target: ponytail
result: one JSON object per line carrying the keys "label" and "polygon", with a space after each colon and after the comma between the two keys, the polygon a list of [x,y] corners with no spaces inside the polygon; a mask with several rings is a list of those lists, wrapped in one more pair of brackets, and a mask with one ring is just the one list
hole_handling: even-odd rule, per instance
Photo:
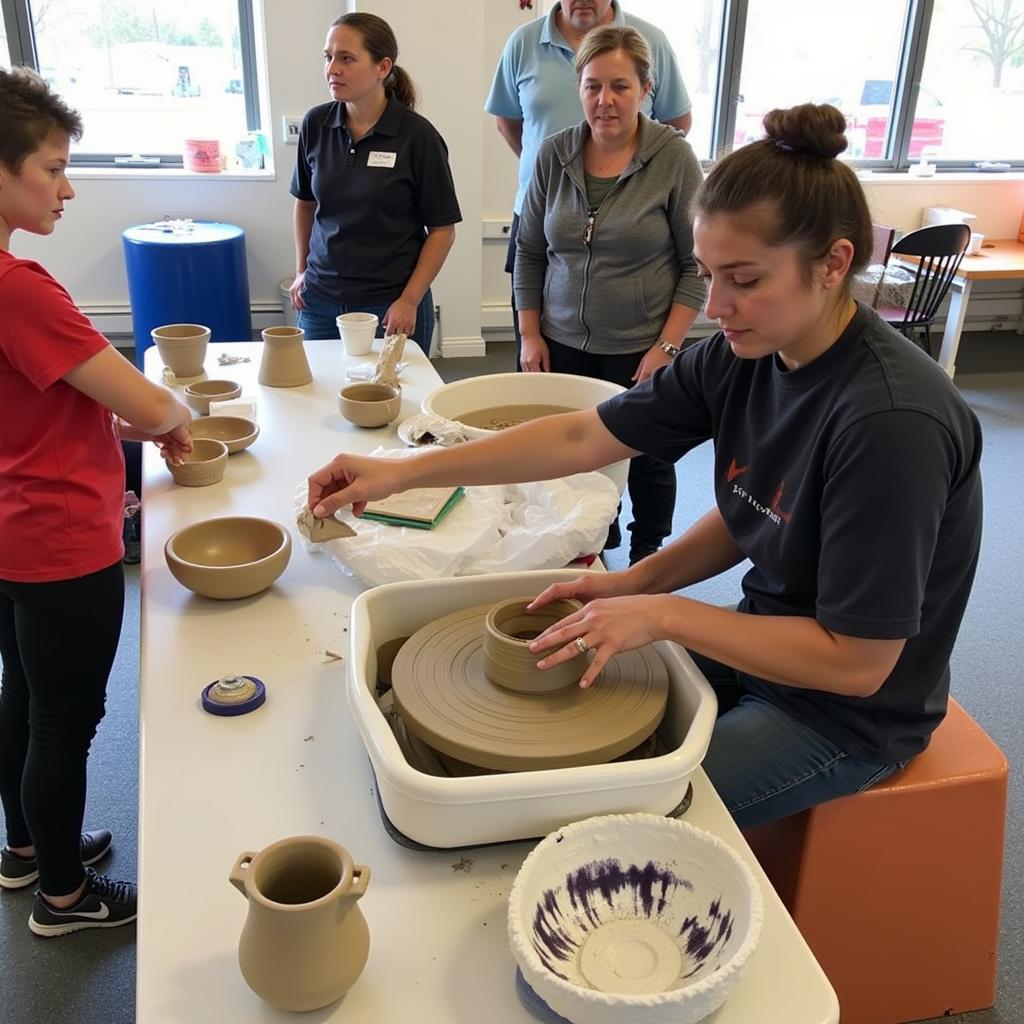
{"label": "ponytail", "polygon": [[393,64],[391,71],[384,81],[384,87],[388,97],[393,97],[409,109],[415,110],[418,98],[416,89],[412,79],[407,72],[396,64]]}

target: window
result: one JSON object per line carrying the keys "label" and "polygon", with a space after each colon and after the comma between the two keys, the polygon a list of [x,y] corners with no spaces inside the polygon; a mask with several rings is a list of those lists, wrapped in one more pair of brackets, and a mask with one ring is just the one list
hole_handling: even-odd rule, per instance
{"label": "window", "polygon": [[[837,21],[835,6],[815,0],[749,0],[732,144],[741,145],[763,136],[762,119],[769,110],[808,102],[833,104],[846,115],[848,148],[843,157],[865,161],[885,157],[896,82],[899,72],[907,5],[886,0],[865,0],[843,8],[841,22]],[[930,133],[923,141],[934,143]]]}
{"label": "window", "polygon": [[[673,47],[693,103],[693,125],[689,138],[698,156],[706,161],[763,136],[763,117],[770,109],[808,102],[835,104],[846,117],[848,146],[843,159],[877,170],[903,170],[923,157],[943,170],[973,169],[982,161],[1024,166],[1024,0],[865,0],[846,4],[827,0],[621,0],[626,10],[662,28]],[[538,17],[549,13],[554,0],[542,0]]]}
{"label": "window", "polygon": [[1024,161],[1024,2],[1020,0],[974,0],[970,3],[940,0],[935,6],[928,35],[928,43],[915,110],[915,123],[933,120],[942,126],[942,132],[936,132],[935,155],[939,161],[970,163],[977,161]]}
{"label": "window", "polygon": [[222,141],[222,153],[260,126],[256,90],[251,6],[249,0],[10,0],[3,6],[31,24],[33,31],[12,38],[11,59],[36,67],[57,91],[83,115],[84,137],[72,149],[72,163],[142,166],[181,165],[185,138],[213,138]]}
{"label": "window", "polygon": [[712,157],[712,131],[718,75],[719,53],[724,0],[696,0],[690,3],[666,2],[662,0],[628,0],[626,8],[629,12],[658,26],[666,35],[675,52],[681,73],[692,102],[693,126],[688,139],[698,157],[706,160]]}
{"label": "window", "polygon": [[5,28],[1,20],[0,23],[0,67],[9,68],[11,65],[9,48]]}

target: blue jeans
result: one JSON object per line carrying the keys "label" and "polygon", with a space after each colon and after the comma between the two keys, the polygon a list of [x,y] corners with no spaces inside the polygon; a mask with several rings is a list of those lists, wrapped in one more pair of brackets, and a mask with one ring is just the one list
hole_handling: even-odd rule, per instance
{"label": "blue jeans", "polygon": [[[382,324],[390,303],[381,305],[357,304],[337,304],[306,292],[303,297],[306,305],[298,314],[297,325],[305,331],[305,337],[309,339],[334,339],[340,337],[335,319],[342,314],[352,312],[362,312],[375,314]],[[435,318],[432,294],[429,288],[417,309],[415,330],[410,337],[428,356],[435,323]]]}
{"label": "blue jeans", "polygon": [[719,714],[703,764],[707,775],[741,829],[782,818],[826,801],[865,790],[903,768],[904,762],[881,764],[855,758],[816,731],[793,718],[783,710],[746,690],[740,672],[691,651],[691,655],[719,697]]}

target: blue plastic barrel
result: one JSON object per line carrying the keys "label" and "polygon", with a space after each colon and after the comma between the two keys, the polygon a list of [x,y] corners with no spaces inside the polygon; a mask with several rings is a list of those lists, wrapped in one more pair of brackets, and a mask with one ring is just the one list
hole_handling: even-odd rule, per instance
{"label": "blue plastic barrel", "polygon": [[211,341],[251,341],[252,331],[244,230],[234,225],[216,222],[196,221],[176,228],[164,223],[138,225],[125,229],[122,236],[135,341],[136,363],[141,369],[145,350],[152,344],[151,329],[173,323],[198,323],[211,328]]}

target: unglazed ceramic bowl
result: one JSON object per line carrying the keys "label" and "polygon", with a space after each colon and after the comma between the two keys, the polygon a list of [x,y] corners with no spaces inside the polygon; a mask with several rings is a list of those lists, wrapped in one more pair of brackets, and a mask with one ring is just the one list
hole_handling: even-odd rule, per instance
{"label": "unglazed ceramic bowl", "polygon": [[184,461],[179,466],[166,459],[165,463],[176,484],[195,487],[211,485],[220,481],[223,477],[227,463],[228,452],[225,443],[212,439],[201,438],[193,440],[193,450],[184,457]]}
{"label": "unglazed ceramic bowl", "polygon": [[[546,406],[575,410],[588,409],[626,390],[617,384],[599,379],[570,374],[552,373],[502,373],[480,375],[443,384],[426,395],[421,403],[423,413],[459,422],[466,436],[472,439],[491,436],[495,431],[463,424],[459,417],[486,410],[512,406]],[[622,460],[605,467],[602,471],[616,484],[621,494],[625,488],[630,460]]]}
{"label": "unglazed ceramic bowl", "polygon": [[751,871],[734,850],[715,836],[681,821],[648,814],[624,814],[591,818],[563,827],[542,840],[524,861],[509,895],[508,930],[512,952],[527,984],[554,1012],[574,1021],[592,1024],[694,1024],[720,1008],[734,987],[760,938],[763,920],[763,898]]}
{"label": "unglazed ceramic bowl", "polygon": [[192,421],[191,430],[193,438],[210,438],[221,441],[226,445],[229,454],[233,454],[246,448],[255,441],[259,433],[259,426],[252,421],[242,417],[215,415]]}
{"label": "unglazed ceramic bowl", "polygon": [[357,383],[342,388],[339,393],[338,405],[341,416],[358,426],[368,428],[381,427],[393,421],[398,416],[401,409],[401,390],[385,385],[373,383]]}
{"label": "unglazed ceramic bowl", "polygon": [[485,617],[483,651],[485,673],[491,682],[513,692],[527,694],[542,694],[564,689],[577,683],[588,665],[587,657],[579,655],[543,672],[536,667],[538,661],[552,650],[540,654],[529,651],[529,643],[550,626],[581,608],[580,602],[565,600],[555,601],[536,611],[528,611],[527,606],[532,599],[527,597],[500,602],[491,608]]}
{"label": "unglazed ceramic bowl", "polygon": [[289,562],[291,551],[291,538],[287,529],[274,521],[252,517],[223,517],[199,522],[175,532],[164,544],[165,559],[172,574],[182,585],[200,595],[217,599],[236,599],[256,594],[269,587],[281,574]]}
{"label": "unglazed ceramic bowl", "polygon": [[211,401],[224,401],[236,398],[241,394],[241,386],[235,382],[228,380],[207,380],[190,383],[184,389],[184,394],[187,404],[194,410],[204,415],[209,415]]}

